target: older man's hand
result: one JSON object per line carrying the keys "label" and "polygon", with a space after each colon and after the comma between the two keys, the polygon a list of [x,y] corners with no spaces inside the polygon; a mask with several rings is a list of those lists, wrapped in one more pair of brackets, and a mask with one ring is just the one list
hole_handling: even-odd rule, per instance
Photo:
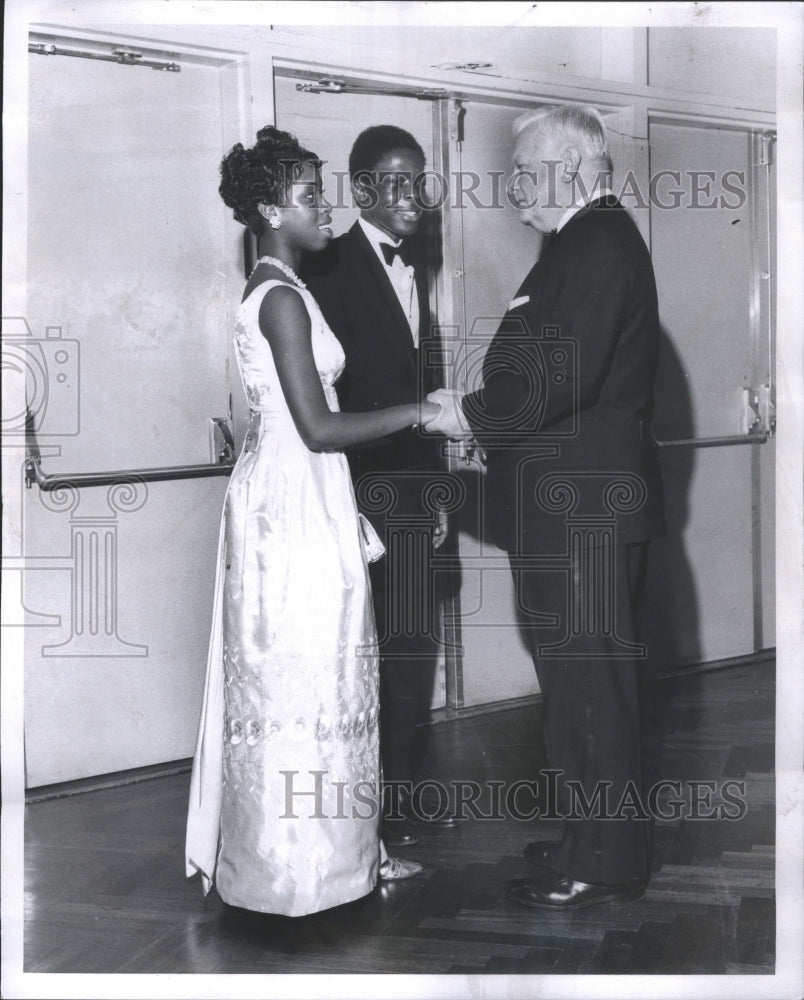
{"label": "older man's hand", "polygon": [[460,405],[461,394],[454,390],[440,389],[429,394],[427,398],[429,402],[435,403],[441,407],[439,413],[423,425],[427,432],[440,433],[452,440],[471,440],[472,432],[467,423]]}

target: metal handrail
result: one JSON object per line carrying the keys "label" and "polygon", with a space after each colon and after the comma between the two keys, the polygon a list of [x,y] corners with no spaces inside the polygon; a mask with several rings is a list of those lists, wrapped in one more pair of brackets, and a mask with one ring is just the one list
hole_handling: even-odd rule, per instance
{"label": "metal handrail", "polygon": [[[97,472],[44,474],[37,445],[30,440],[24,469],[26,487],[31,488],[34,483],[45,493],[70,486],[74,488],[113,485],[118,483],[135,481],[140,482],[169,481],[229,475],[235,465],[232,441],[225,429],[221,428],[225,436],[225,443],[219,454],[219,461],[215,463]],[[770,436],[768,432],[726,436],[654,441],[658,448],[678,447],[703,448],[766,443]],[[214,422],[219,426],[217,417]]]}
{"label": "metal handrail", "polygon": [[68,473],[46,474],[42,471],[40,458],[29,457],[25,464],[25,479],[27,489],[36,483],[42,491],[49,492],[67,487],[83,487],[113,485],[118,483],[166,481],[229,475],[234,467],[235,462],[225,461],[203,464],[101,472]]}
{"label": "metal handrail", "polygon": [[24,468],[26,488],[30,488],[35,482],[43,492],[50,492],[67,487],[106,486],[129,482],[144,482],[167,481],[229,475],[234,467],[236,458],[233,435],[225,418],[218,417],[210,418],[214,434],[219,444],[216,448],[218,461],[213,463],[114,471],[46,474],[42,471],[40,450],[35,436],[33,416],[29,411],[26,417],[26,459]]}
{"label": "metal handrail", "polygon": [[715,437],[682,439],[664,441],[660,440],[655,441],[656,446],[660,448],[669,447],[684,447],[699,448],[766,443],[771,435],[766,431],[741,435],[735,435]]}

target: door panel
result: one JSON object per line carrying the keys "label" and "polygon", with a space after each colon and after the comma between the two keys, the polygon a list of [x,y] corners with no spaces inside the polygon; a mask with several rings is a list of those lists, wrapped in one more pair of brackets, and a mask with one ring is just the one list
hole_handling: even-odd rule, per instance
{"label": "door panel", "polygon": [[[236,245],[217,189],[218,167],[229,128],[240,119],[218,67],[184,62],[178,74],[79,58],[30,56],[28,328],[46,362],[49,393],[38,401],[38,439],[46,473],[118,470],[210,462],[209,417],[227,416],[231,271],[236,265]],[[28,785],[34,786],[187,757],[192,753],[202,689],[213,592],[216,545],[225,478],[42,492],[35,488],[24,495],[25,606],[30,610],[26,639],[25,732]]]}
{"label": "door panel", "polygon": [[[461,146],[453,150],[452,170],[459,169],[467,191],[472,177],[479,181],[474,197],[461,198],[461,208],[451,210],[463,232],[456,245],[461,255],[462,278],[458,288],[462,326],[458,336],[466,336],[466,364],[456,371],[456,388],[474,388],[486,349],[521,282],[539,257],[543,238],[530,227],[520,224],[516,209],[508,203],[504,182],[510,177],[513,146],[513,122],[526,108],[466,101]],[[465,706],[530,695],[539,691],[532,661],[517,628],[514,591],[506,554],[484,540],[482,506],[485,472],[477,466],[463,470],[469,501],[461,513],[460,552],[462,563],[462,587],[460,595],[464,702]],[[607,115],[619,170],[633,159],[625,147],[629,140],[619,112]]]}
{"label": "door panel", "polygon": [[[768,379],[768,370],[758,368],[757,332],[751,328],[752,243],[767,246],[768,236],[751,229],[751,197],[762,200],[762,189],[750,190],[749,140],[745,133],[662,125],[650,129],[651,177],[662,171],[681,171],[687,199],[673,210],[651,205],[652,250],[659,290],[663,337],[657,384],[656,437],[670,439],[741,434],[742,388]],[[773,448],[772,444],[704,449],[665,449],[661,456],[667,495],[668,537],[652,546],[646,629],[652,659],[658,669],[745,654],[772,643],[772,476]],[[464,583],[461,593],[464,703],[469,705],[538,691],[529,657],[515,630],[512,586],[499,551],[483,549],[479,507],[483,492],[482,470],[467,470],[468,495],[478,498],[478,506],[464,508],[460,545]],[[539,252],[539,236],[518,224],[514,212],[468,204],[462,208],[462,303],[471,370],[477,371],[497,320]],[[459,155],[461,171],[487,178],[508,167],[512,122],[522,109],[468,103]],[[623,114],[608,116],[615,162],[614,191],[625,183],[625,170],[640,159]],[[673,178],[657,189],[658,200],[672,201]],[[690,187],[698,184],[698,204],[716,202],[711,210],[691,204]],[[696,182],[691,171],[713,171],[715,182],[702,174]]]}
{"label": "door panel", "polygon": [[[466,365],[457,369],[455,387],[462,391],[476,378],[488,345],[516,290],[538,257],[542,238],[531,228],[519,223],[516,210],[508,204],[504,183],[511,173],[512,123],[524,109],[489,104],[466,103],[460,151],[454,149],[452,169],[479,179],[476,204],[467,195],[460,200],[461,209],[450,208],[462,230],[462,273],[458,336],[467,338]],[[539,691],[531,658],[517,628],[513,585],[507,555],[484,538],[482,508],[484,489],[484,471],[477,466],[462,470],[470,500],[460,513],[459,551],[462,563],[462,585],[460,595],[463,689],[463,704],[468,706],[529,695]]]}
{"label": "door panel", "polygon": [[275,80],[276,125],[295,134],[301,143],[312,148],[325,162],[322,173],[325,196],[333,205],[333,228],[336,235],[346,232],[360,215],[358,209],[353,205],[348,177],[348,158],[353,142],[362,130],[372,125],[391,124],[409,131],[422,146],[428,165],[433,163],[433,125],[431,103],[413,98],[353,93],[318,93],[297,91],[297,84],[309,81],[293,76],[277,75]]}
{"label": "door panel", "polygon": [[[650,128],[651,177],[663,176],[651,208],[651,248],[656,273],[663,333],[654,428],[659,440],[741,435],[741,389],[768,378],[768,368],[759,374],[755,331],[751,328],[752,240],[767,246],[767,233],[752,233],[751,220],[749,138],[745,132],[653,122]],[[660,666],[747,655],[763,644],[754,608],[772,602],[773,585],[767,559],[755,558],[754,546],[772,530],[771,479],[764,483],[765,498],[760,512],[757,489],[760,464],[771,468],[773,443],[761,445],[662,449],[661,458],[668,516],[668,536],[653,546],[649,600],[652,634],[663,637],[652,646]],[[706,192],[696,197],[695,185]],[[772,635],[763,643],[772,646]]]}

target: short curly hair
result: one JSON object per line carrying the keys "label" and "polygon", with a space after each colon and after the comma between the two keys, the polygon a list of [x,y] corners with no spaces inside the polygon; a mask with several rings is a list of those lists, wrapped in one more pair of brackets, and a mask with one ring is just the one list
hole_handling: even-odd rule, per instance
{"label": "short curly hair", "polygon": [[413,136],[405,130],[393,125],[378,125],[369,127],[359,134],[353,145],[349,158],[349,173],[352,180],[359,174],[374,171],[382,157],[393,150],[400,149],[412,150],[422,157],[422,161],[426,159],[421,146]]}
{"label": "short curly hair", "polygon": [[302,171],[307,162],[319,167],[321,162],[314,153],[300,145],[294,135],[266,125],[257,134],[257,143],[251,148],[245,148],[238,142],[223,159],[220,165],[221,182],[218,190],[225,204],[233,210],[234,218],[258,236],[262,233],[264,221],[258,210],[259,204],[283,205],[293,181]]}

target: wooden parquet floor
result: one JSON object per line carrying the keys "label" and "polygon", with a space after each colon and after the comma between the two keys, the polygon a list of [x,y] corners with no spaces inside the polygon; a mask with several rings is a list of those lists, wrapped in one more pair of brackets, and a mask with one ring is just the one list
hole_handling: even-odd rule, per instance
{"label": "wooden parquet floor", "polygon": [[[362,901],[299,920],[254,914],[225,907],[214,892],[204,899],[198,879],[184,878],[183,839],[189,775],[185,773],[31,804],[26,807],[26,899],[25,972],[173,973],[682,974],[774,973],[774,668],[769,662],[657,681],[655,689],[656,718],[649,721],[649,762],[655,776],[683,781],[744,781],[747,810],[741,819],[656,821],[652,879],[645,900],[631,904],[603,904],[569,914],[525,909],[505,898],[506,880],[534,874],[520,854],[530,840],[559,834],[555,822],[465,819],[455,830],[422,834],[419,844],[397,853],[425,864],[424,876],[381,886]],[[435,775],[483,782],[531,779],[545,765],[540,745],[539,707],[532,705],[433,725],[430,758]]]}

